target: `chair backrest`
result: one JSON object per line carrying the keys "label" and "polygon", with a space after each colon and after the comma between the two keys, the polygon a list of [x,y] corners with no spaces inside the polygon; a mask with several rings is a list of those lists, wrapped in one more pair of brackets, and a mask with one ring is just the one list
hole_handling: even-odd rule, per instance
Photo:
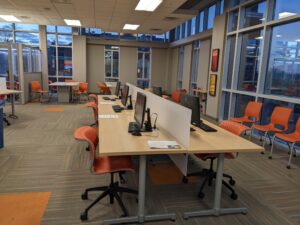
{"label": "chair backrest", "polygon": [[292,110],[291,108],[276,106],[273,111],[271,116],[270,123],[274,125],[278,125],[282,126],[284,130],[287,130],[288,128],[288,124],[290,119],[291,113],[292,115]]}
{"label": "chair backrest", "polygon": [[245,111],[245,117],[249,118],[252,117],[250,118],[255,118],[255,121],[259,121],[260,119],[261,112],[262,106],[263,104],[260,102],[249,101],[247,105]]}
{"label": "chair backrest", "polygon": [[76,140],[85,141],[87,142],[89,146],[90,160],[90,166],[91,172],[93,167],[93,162],[96,156],[96,151],[98,144],[99,141],[98,136],[96,129],[93,128],[89,126],[84,126],[75,130],[74,135],[74,137]]}
{"label": "chair backrest", "polygon": [[97,104],[93,105],[92,106],[94,117],[95,123],[98,124],[98,108]]}
{"label": "chair backrest", "polygon": [[182,92],[178,91],[174,91],[173,93],[172,91],[171,99],[175,102],[180,103],[181,97]]}
{"label": "chair backrest", "polygon": [[79,90],[82,92],[87,92],[88,90],[88,83],[86,82],[80,82],[79,85]]}
{"label": "chair backrest", "polygon": [[233,122],[231,121],[225,120],[223,121],[218,125],[222,128],[234,134],[239,136],[247,130],[251,129],[250,128],[242,124]]}
{"label": "chair backrest", "polygon": [[66,79],[65,82],[77,82],[75,80],[71,79]]}
{"label": "chair backrest", "polygon": [[93,100],[98,106],[98,99],[97,95],[93,94],[89,94],[89,96],[92,100],[93,98]]}
{"label": "chair backrest", "polygon": [[295,133],[299,135],[300,135],[300,117],[298,117],[298,118],[295,129]]}
{"label": "chair backrest", "polygon": [[39,81],[31,81],[31,90],[34,91],[40,91],[41,89],[41,85]]}

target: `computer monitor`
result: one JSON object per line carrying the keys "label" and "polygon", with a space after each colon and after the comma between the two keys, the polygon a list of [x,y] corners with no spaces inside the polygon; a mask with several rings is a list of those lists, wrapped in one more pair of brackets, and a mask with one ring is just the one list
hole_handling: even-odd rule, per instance
{"label": "computer monitor", "polygon": [[116,85],[115,92],[115,94],[118,98],[119,95],[121,82],[118,81]]}
{"label": "computer monitor", "polygon": [[200,118],[200,104],[199,97],[187,94],[182,94],[180,104],[186,107],[191,109],[192,111],[191,124],[197,127],[201,127],[200,126],[202,122]]}
{"label": "computer monitor", "polygon": [[135,120],[138,124],[141,130],[143,127],[144,119],[146,107],[146,95],[142,93],[138,92],[137,91],[137,96],[135,105],[135,109],[134,118]]}
{"label": "computer monitor", "polygon": [[124,105],[122,106],[126,106],[129,93],[129,87],[128,85],[124,85],[123,89],[122,90],[121,103]]}
{"label": "computer monitor", "polygon": [[159,96],[162,96],[162,87],[156,86],[152,86],[152,89],[153,93]]}

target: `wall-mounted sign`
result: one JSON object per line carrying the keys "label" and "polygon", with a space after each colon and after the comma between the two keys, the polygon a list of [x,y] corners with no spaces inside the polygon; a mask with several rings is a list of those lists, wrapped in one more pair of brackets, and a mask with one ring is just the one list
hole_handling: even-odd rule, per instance
{"label": "wall-mounted sign", "polygon": [[217,76],[216,74],[212,74],[210,75],[209,90],[209,95],[212,96],[216,96],[216,92],[217,80]]}
{"label": "wall-mounted sign", "polygon": [[213,72],[218,72],[218,68],[219,56],[219,49],[213,49],[212,54],[211,70]]}

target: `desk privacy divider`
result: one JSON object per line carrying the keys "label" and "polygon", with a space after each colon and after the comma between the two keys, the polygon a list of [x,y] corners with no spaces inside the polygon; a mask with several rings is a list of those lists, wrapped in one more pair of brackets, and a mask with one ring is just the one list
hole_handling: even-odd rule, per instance
{"label": "desk privacy divider", "polygon": [[[126,83],[129,87],[129,93],[134,101],[136,100],[137,92],[141,92],[147,96],[147,100],[146,107],[150,108],[151,113],[158,113],[157,123],[157,127],[165,130],[178,140],[183,147],[189,148],[190,140],[190,129],[191,117],[192,111],[189,109],[169,100],[165,99],[150,92],[137,87],[134,85]],[[180,155],[175,155],[169,155],[169,156],[185,176],[187,172],[188,154]],[[152,123],[154,122],[152,118]]]}

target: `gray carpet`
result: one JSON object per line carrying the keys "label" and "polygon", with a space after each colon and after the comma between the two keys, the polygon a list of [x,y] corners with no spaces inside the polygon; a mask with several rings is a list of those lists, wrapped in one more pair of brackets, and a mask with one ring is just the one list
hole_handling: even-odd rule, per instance
{"label": "gray carpet", "polygon": [[[73,135],[74,129],[81,126],[91,124],[93,119],[91,110],[86,108],[81,104],[64,105],[46,104],[37,104],[17,105],[16,110],[19,119],[12,121],[12,125],[5,128],[5,148],[0,150],[0,193],[32,192],[47,191],[52,193],[47,209],[42,221],[42,225],[61,225],[102,224],[103,219],[122,215],[118,205],[110,205],[107,198],[90,211],[88,222],[82,223],[79,218],[81,212],[92,200],[81,201],[81,192],[88,187],[105,185],[109,183],[109,176],[102,176],[90,175],[88,167],[88,154],[85,150],[86,144],[74,140]],[[203,200],[196,198],[201,178],[197,184],[186,184],[155,186],[151,184],[150,178],[147,182],[147,209],[148,213],[163,211],[176,212],[178,217],[175,223],[169,222],[146,223],[159,225],[172,224],[182,224],[195,225],[199,224],[214,225],[283,225],[300,224],[300,181],[299,158],[295,158],[291,170],[286,170],[286,165],[288,156],[286,152],[277,150],[272,160],[268,160],[266,155],[254,154],[240,154],[236,160],[229,160],[225,162],[226,172],[234,176],[236,183],[236,190],[239,196],[237,201],[232,201],[225,189],[222,201],[223,206],[246,206],[250,212],[246,215],[230,215],[219,217],[209,217],[186,220],[182,219],[182,212],[211,206],[213,201],[213,188],[206,187],[205,192],[206,196]],[[129,195],[123,195],[122,197],[131,215],[135,214],[137,207],[136,199]],[[130,188],[137,188],[137,174],[127,174],[126,178]],[[59,107],[64,108],[64,112],[44,112],[44,108]],[[92,194],[89,198],[94,199],[97,195]],[[9,105],[4,111],[10,111]],[[201,162],[204,168],[208,164]]]}

